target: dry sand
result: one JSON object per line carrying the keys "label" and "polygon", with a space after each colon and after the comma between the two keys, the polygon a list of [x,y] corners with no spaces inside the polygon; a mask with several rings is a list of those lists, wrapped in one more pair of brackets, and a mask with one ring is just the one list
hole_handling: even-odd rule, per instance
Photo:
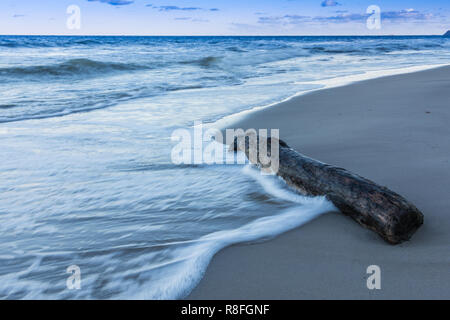
{"label": "dry sand", "polygon": [[[409,242],[396,246],[385,243],[378,235],[361,227],[351,219],[339,213],[327,214],[300,228],[282,235],[273,240],[258,244],[241,244],[224,249],[216,255],[207,270],[204,278],[188,298],[193,299],[411,299],[450,299],[450,66],[431,70],[364,81],[346,86],[313,92],[251,114],[231,127],[236,128],[280,128],[280,137],[299,152],[327,163],[343,167],[396,191],[412,202],[424,213],[425,223]],[[381,290],[368,290],[366,286],[366,267],[374,264],[381,267]]]}

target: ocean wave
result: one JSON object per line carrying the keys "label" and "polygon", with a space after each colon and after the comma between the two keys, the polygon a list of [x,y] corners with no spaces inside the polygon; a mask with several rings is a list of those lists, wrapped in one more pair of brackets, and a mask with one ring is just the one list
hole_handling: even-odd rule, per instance
{"label": "ocean wave", "polygon": [[228,47],[227,50],[234,52],[244,53],[249,51],[236,47]]}
{"label": "ocean wave", "polygon": [[77,40],[73,42],[72,43],[72,44],[77,45],[99,45],[104,44],[100,41],[91,39],[85,39],[81,40]]}
{"label": "ocean wave", "polygon": [[87,38],[71,37],[63,37],[41,36],[21,37],[23,36],[5,37],[0,37],[0,47],[13,48],[41,48],[64,47],[68,47],[84,45],[88,46],[103,45],[108,43],[112,41],[112,39]]}
{"label": "ocean wave", "polygon": [[204,167],[203,165],[193,164],[182,164],[164,163],[154,164],[150,163],[146,164],[142,163],[137,163],[139,164],[127,165],[114,167],[112,168],[122,172],[132,172],[155,171],[177,170],[192,169],[199,169]]}
{"label": "ocean wave", "polygon": [[151,97],[157,94],[152,88],[143,88],[139,91],[134,90],[109,92],[99,92],[95,95],[79,93],[79,100],[74,101],[69,98],[62,98],[51,100],[24,100],[17,104],[0,105],[0,111],[2,108],[4,112],[0,113],[0,123],[14,122],[19,121],[35,119],[42,119],[65,116],[77,113],[89,112],[114,106],[120,103],[139,98],[146,98]]}
{"label": "ocean wave", "polygon": [[191,64],[196,65],[207,68],[211,67],[222,59],[221,57],[212,56],[208,56],[200,59],[195,60],[181,61],[180,64]]}
{"label": "ocean wave", "polygon": [[306,47],[305,49],[309,50],[310,54],[348,54],[363,53],[364,51],[354,48],[336,48],[330,47],[314,46],[312,47]]}
{"label": "ocean wave", "polygon": [[0,104],[0,109],[9,109],[13,108],[17,106],[16,104]]}
{"label": "ocean wave", "polygon": [[371,55],[383,53],[388,53],[398,51],[404,51],[413,50],[417,51],[427,49],[442,48],[443,46],[437,43],[418,43],[414,44],[396,43],[387,43],[371,46],[347,46],[343,47],[337,46],[323,45],[308,46],[303,49],[308,50],[310,54],[328,54],[333,55],[337,54],[362,55]]}
{"label": "ocean wave", "polygon": [[12,42],[11,42],[1,41],[0,43],[0,47],[15,48],[20,46],[22,46],[16,43]]}
{"label": "ocean wave", "polygon": [[45,65],[20,67],[0,68],[0,76],[8,77],[36,76],[34,77],[51,76],[55,77],[68,76],[77,76],[84,75],[101,74],[106,72],[123,71],[133,71],[149,69],[149,67],[141,65],[113,62],[104,62],[87,59],[72,59],[61,63]]}
{"label": "ocean wave", "polygon": [[1,40],[0,41],[0,47],[11,48],[23,48],[42,47],[44,48],[51,47],[55,46],[48,43],[33,43],[21,41]]}

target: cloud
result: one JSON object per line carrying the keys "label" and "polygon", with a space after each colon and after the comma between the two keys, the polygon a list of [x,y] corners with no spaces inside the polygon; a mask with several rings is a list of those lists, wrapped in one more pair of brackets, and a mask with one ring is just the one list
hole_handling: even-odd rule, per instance
{"label": "cloud", "polygon": [[15,18],[19,18],[24,17],[26,16],[23,14],[15,14],[11,17]]}
{"label": "cloud", "polygon": [[313,18],[314,21],[319,22],[327,22],[340,23],[360,21],[366,21],[367,19],[370,15],[368,14],[350,13],[352,14],[340,14],[333,16],[318,16]]}
{"label": "cloud", "polygon": [[334,0],[324,0],[321,4],[322,7],[328,7],[337,6],[341,4]]}
{"label": "cloud", "polygon": [[398,11],[394,11],[382,12],[381,14],[381,18],[386,20],[397,21],[419,20],[429,20],[435,17],[434,16],[434,15],[430,13],[423,13],[418,11],[414,9],[406,9],[404,10]]}
{"label": "cloud", "polygon": [[186,17],[177,17],[173,19],[179,21],[183,21],[200,22],[209,22],[209,20],[205,19],[198,18]]}
{"label": "cloud", "polygon": [[[381,12],[381,17],[382,21],[393,22],[401,22],[418,21],[431,20],[435,16],[432,14],[423,13],[413,9],[405,9],[398,11],[391,11]],[[354,13],[350,14],[341,14],[333,16],[323,17],[315,17],[314,20],[316,21],[320,21],[339,22],[366,21],[370,14],[365,14]]]}
{"label": "cloud", "polygon": [[155,6],[151,4],[148,4],[147,7],[150,7],[154,9],[159,9],[159,11],[167,11],[165,12],[174,11],[200,11],[204,10],[211,11],[219,11],[219,9],[218,8],[204,9],[206,8],[196,7],[182,7],[170,5],[162,6]]}
{"label": "cloud", "polygon": [[130,0],[87,0],[90,2],[97,2],[106,3],[115,6],[128,5],[134,3],[134,1]]}
{"label": "cloud", "polygon": [[160,11],[174,11],[178,10],[183,11],[191,11],[202,10],[202,8],[196,7],[187,7],[169,6],[161,6],[159,7]]}
{"label": "cloud", "polygon": [[[365,22],[370,15],[371,14],[351,13],[341,13],[330,16],[308,16],[292,15],[259,17],[258,22],[260,24],[294,25],[317,22],[320,23],[338,23],[361,22]],[[429,13],[423,13],[413,9],[405,9],[398,11],[390,11],[382,12],[381,15],[382,21],[393,22],[409,22],[431,20],[437,16]]]}
{"label": "cloud", "polygon": [[258,23],[263,24],[279,24],[283,25],[296,24],[303,23],[309,21],[311,21],[311,17],[307,16],[293,15],[285,15],[283,16],[277,16],[259,17],[258,22]]}

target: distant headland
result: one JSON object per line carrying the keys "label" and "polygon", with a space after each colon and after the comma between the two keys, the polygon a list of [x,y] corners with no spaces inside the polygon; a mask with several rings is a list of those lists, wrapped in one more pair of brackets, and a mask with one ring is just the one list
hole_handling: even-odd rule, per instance
{"label": "distant headland", "polygon": [[449,30],[442,36],[446,37],[450,37],[450,30]]}

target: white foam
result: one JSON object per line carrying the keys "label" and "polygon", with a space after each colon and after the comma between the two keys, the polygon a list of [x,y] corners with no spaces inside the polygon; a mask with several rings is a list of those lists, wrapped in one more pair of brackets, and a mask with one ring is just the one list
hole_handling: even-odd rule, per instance
{"label": "white foam", "polygon": [[208,127],[212,127],[225,128],[233,123],[242,119],[246,116],[256,111],[262,110],[279,104],[291,100],[292,98],[316,91],[337,87],[348,85],[356,82],[390,76],[411,73],[449,66],[449,64],[438,64],[434,65],[427,65],[379,70],[370,71],[359,74],[338,77],[308,82],[297,82],[294,84],[303,84],[320,85],[321,87],[313,89],[301,91],[287,98],[277,102],[262,106],[259,106],[232,114],[224,117],[208,125]]}
{"label": "white foam", "polygon": [[396,68],[390,69],[369,71],[361,74],[352,75],[315,81],[313,82],[308,82],[308,84],[320,84],[326,86],[322,89],[344,86],[352,83],[389,76],[411,73],[443,67],[449,64],[439,64],[437,65],[429,65],[415,66],[403,68]]}
{"label": "white foam", "polygon": [[286,188],[286,184],[283,179],[277,176],[273,176],[273,178],[262,175],[260,172],[249,165],[248,165],[243,168],[243,173],[244,173],[260,184],[267,193],[277,198],[295,203],[302,204],[322,204],[326,197],[308,197],[295,193],[290,190]]}
{"label": "white foam", "polygon": [[122,293],[122,299],[178,299],[187,296],[201,279],[210,261],[218,251],[228,246],[239,243],[253,241],[265,238],[272,238],[285,232],[296,228],[327,212],[335,210],[334,205],[323,197],[310,198],[295,194],[284,187],[276,176],[264,176],[249,166],[243,168],[245,174],[255,179],[270,195],[297,204],[293,207],[288,209],[277,215],[260,218],[243,226],[233,230],[220,231],[204,236],[197,241],[186,246],[176,249],[172,252],[174,260],[159,266],[153,266],[151,283],[148,283],[148,288],[133,287]]}

